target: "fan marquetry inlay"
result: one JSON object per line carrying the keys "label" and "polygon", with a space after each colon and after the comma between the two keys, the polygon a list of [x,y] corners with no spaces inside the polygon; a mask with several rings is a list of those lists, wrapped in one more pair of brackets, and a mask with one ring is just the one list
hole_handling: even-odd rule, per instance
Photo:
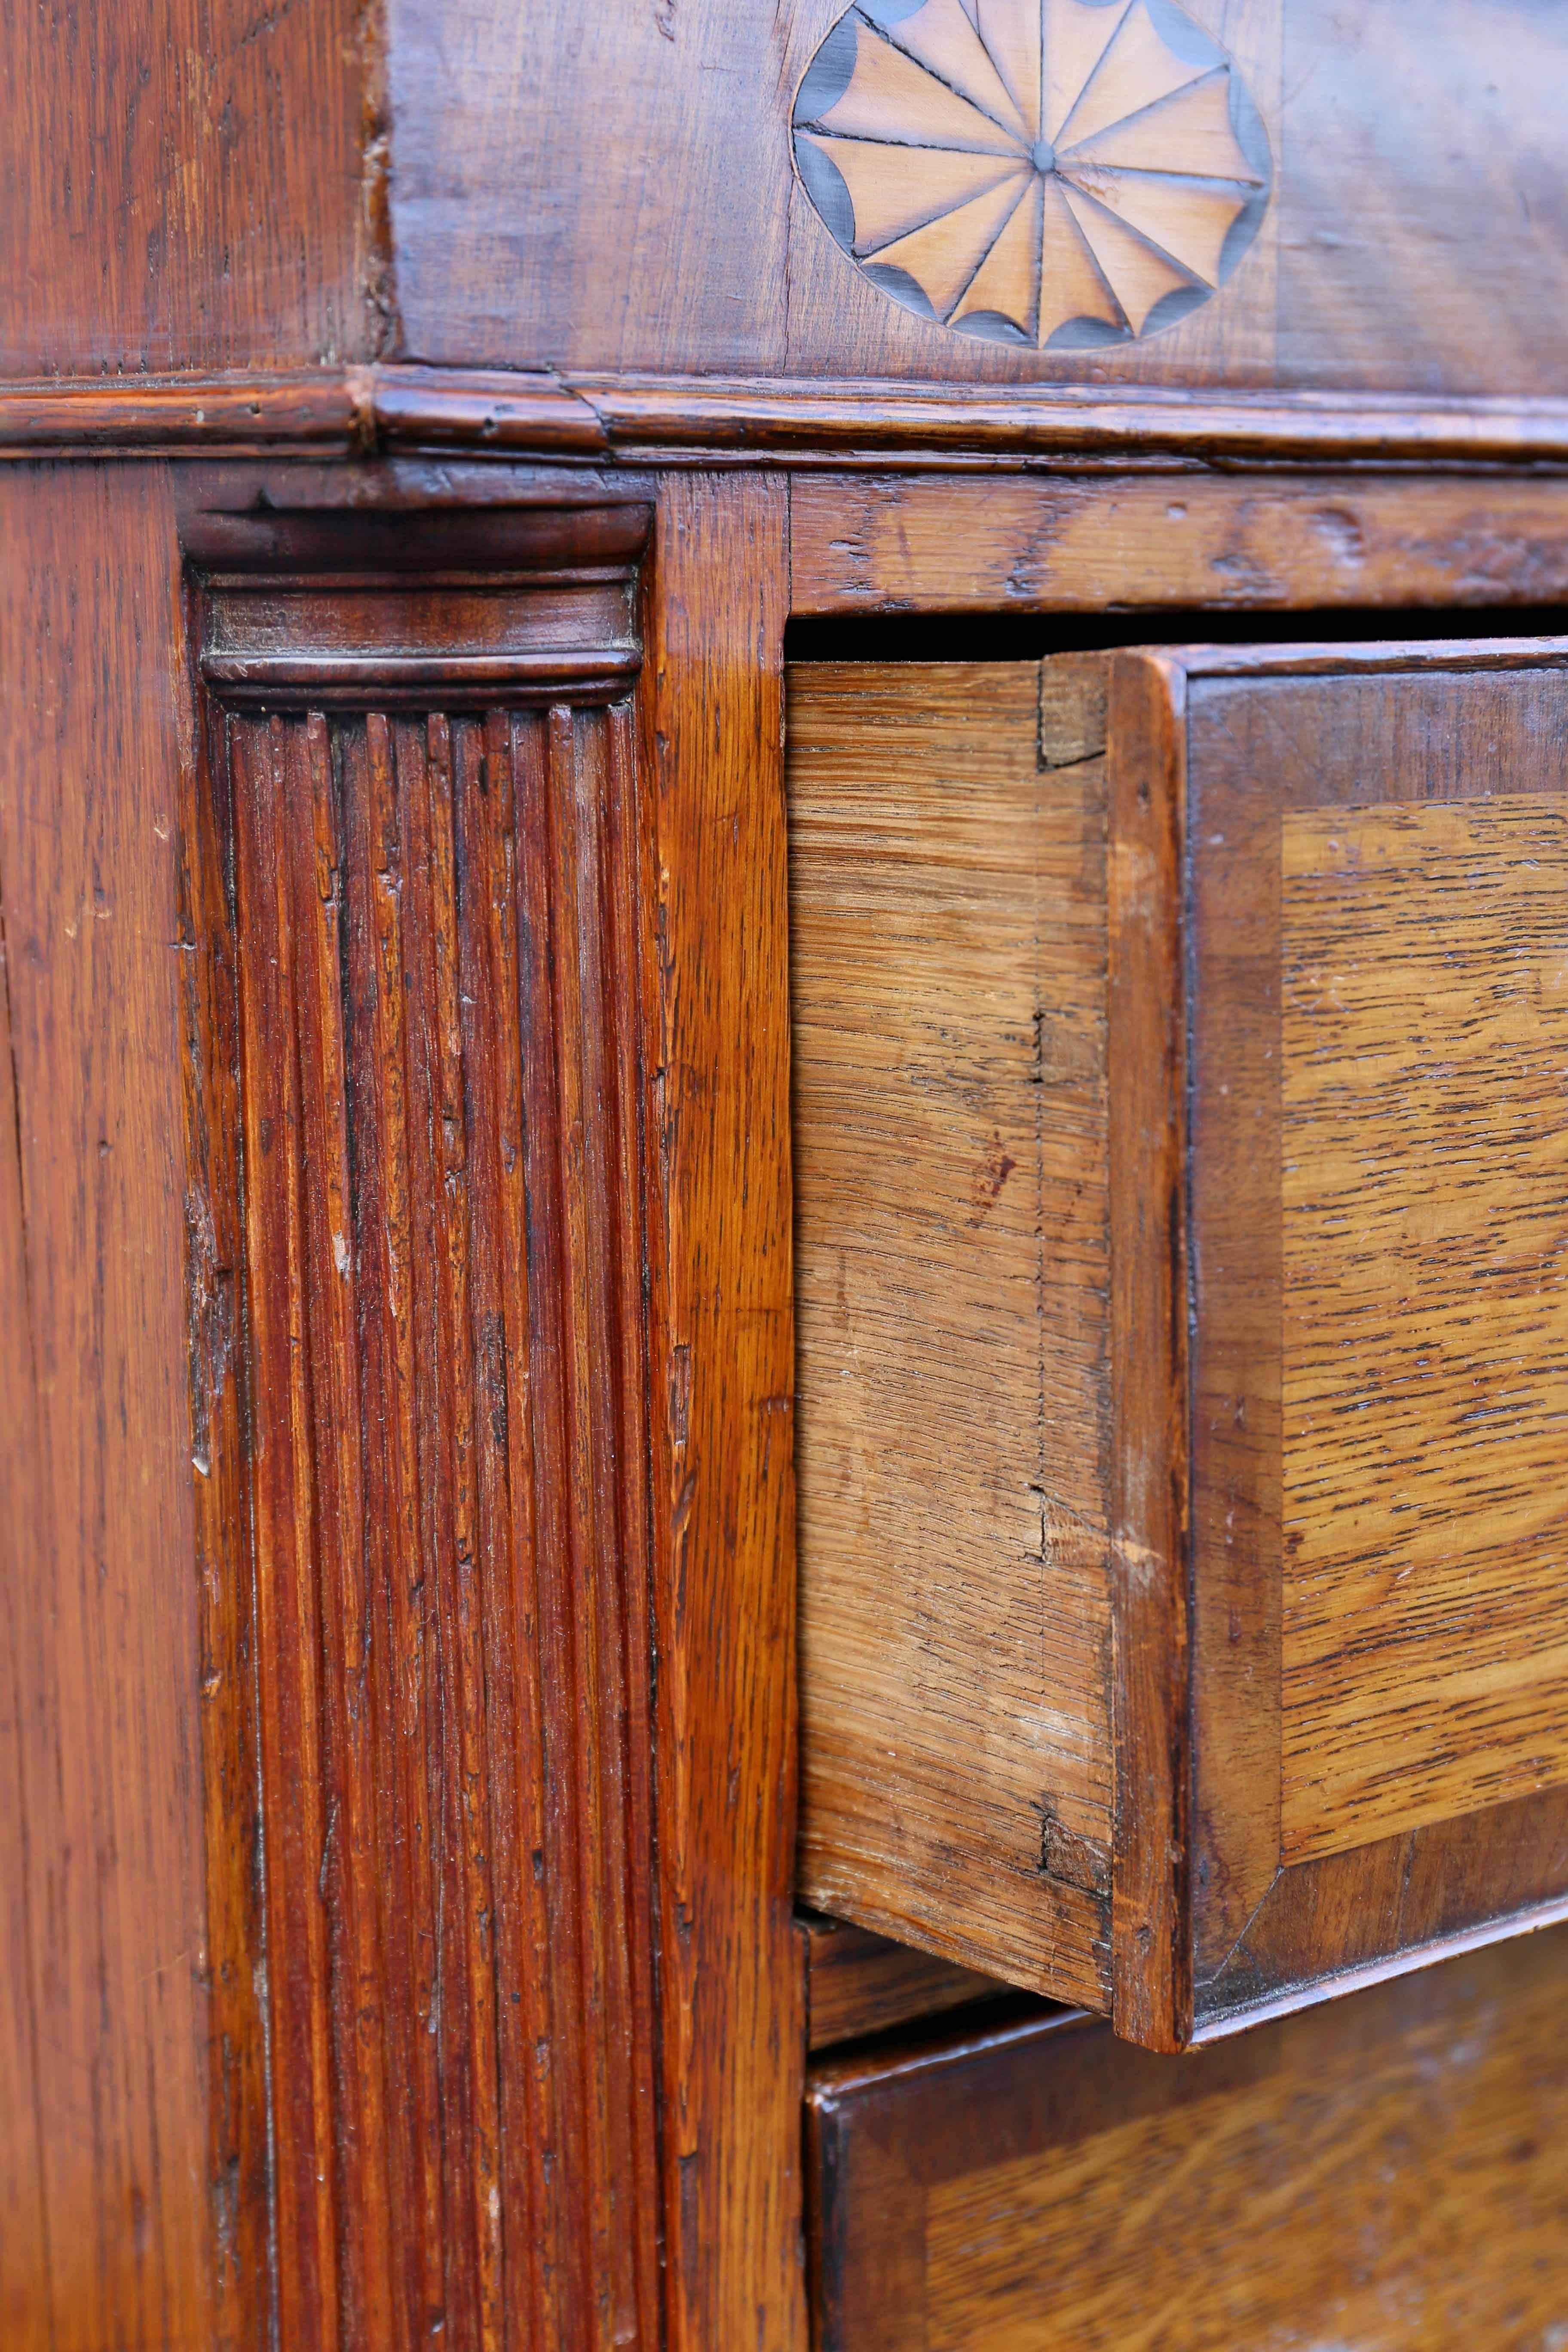
{"label": "fan marquetry inlay", "polygon": [[1265,213],[1273,175],[1268,142],[1250,96],[1227,55],[1171,0],[859,0],[831,30],[805,73],[795,107],[795,148],[802,183],[833,236],[885,294],[921,315],[984,339],[1056,349],[1142,337],[1169,325],[1211,297],[1240,262]]}

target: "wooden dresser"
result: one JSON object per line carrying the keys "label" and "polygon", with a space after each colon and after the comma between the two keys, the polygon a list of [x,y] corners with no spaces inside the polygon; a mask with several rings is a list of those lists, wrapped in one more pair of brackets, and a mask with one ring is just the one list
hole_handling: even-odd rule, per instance
{"label": "wooden dresser", "polygon": [[0,225],[0,2340],[9,2352],[1561,2352],[1568,2335],[1568,12],[1531,0],[129,0],[11,15]]}

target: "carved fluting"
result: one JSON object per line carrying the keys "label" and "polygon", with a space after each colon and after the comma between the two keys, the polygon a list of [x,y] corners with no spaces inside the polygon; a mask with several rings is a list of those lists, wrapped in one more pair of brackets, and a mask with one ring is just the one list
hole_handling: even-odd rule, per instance
{"label": "carved fluting", "polygon": [[291,2347],[599,2345],[655,2339],[657,2300],[644,1440],[632,725],[627,704],[437,714],[231,709],[213,727],[219,799],[231,808],[230,912],[237,979],[248,1449],[243,1498],[253,1538],[278,2339]]}
{"label": "carved fluting", "polygon": [[885,295],[921,315],[984,340],[1062,350],[1142,337],[1174,323],[1210,298],[1237,267],[1259,227],[1273,179],[1269,142],[1251,99],[1226,53],[1173,0],[857,0],[828,33],[802,81],[794,110],[795,159],[805,191],[832,235]]}

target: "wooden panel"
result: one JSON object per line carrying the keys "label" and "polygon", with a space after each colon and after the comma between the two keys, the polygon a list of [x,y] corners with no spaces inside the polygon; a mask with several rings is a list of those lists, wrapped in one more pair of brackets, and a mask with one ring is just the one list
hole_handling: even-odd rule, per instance
{"label": "wooden panel", "polygon": [[[392,202],[399,307],[407,357],[512,366],[576,364],[768,367],[782,355],[790,173],[784,63],[773,12],[724,0],[672,0],[617,16],[556,5],[519,11],[507,0],[460,0],[434,13],[419,0],[388,0],[388,92],[397,130]],[[715,233],[716,222],[737,202],[747,226],[742,238]],[[758,134],[771,119],[778,127],[772,154]]]}
{"label": "wooden panel", "polygon": [[1560,1265],[1568,1236],[1561,1096],[1565,982],[1560,905],[1568,872],[1568,798],[1507,795],[1511,759],[1500,746],[1497,766],[1474,781],[1498,799],[1291,812],[1282,824],[1283,1601],[1284,1853],[1297,1860],[1562,1780],[1568,1770],[1568,1597],[1563,1574],[1564,1500],[1557,1484],[1568,1404],[1568,1298]]}
{"label": "wooden panel", "polygon": [[[191,905],[233,930],[192,941],[210,966],[234,965],[237,1020],[207,1041],[213,1099],[192,1160],[237,1097],[244,1160],[239,1201],[205,1204],[215,1233],[241,1213],[247,1348],[240,1463],[215,1460],[237,1418],[206,1411],[205,1479],[237,1503],[252,1533],[278,2333],[292,2345],[415,2344],[437,2326],[474,2343],[620,2342],[658,2329],[646,1438],[643,1402],[638,822],[633,721],[624,674],[616,646],[597,680],[568,581],[531,591],[563,644],[558,697],[544,709],[472,708],[474,650],[436,590],[424,614],[426,659],[449,661],[458,712],[412,709],[407,661],[374,625],[352,652],[342,625],[376,598],[417,637],[420,603],[405,576],[343,586],[374,527],[332,514],[255,527],[332,576],[326,589],[217,581],[203,595],[204,669],[227,683],[239,603],[273,614],[268,677],[212,723],[212,815],[187,847],[233,871],[231,919],[209,875],[197,875]],[[512,647],[519,704],[544,693],[537,651]],[[384,656],[392,711],[351,704]],[[295,669],[340,715],[288,706]],[[637,507],[620,509],[623,570],[647,522]],[[208,1769],[233,1804],[231,1750],[209,1740]],[[539,536],[526,514],[515,534],[513,583]],[[485,693],[507,693],[483,626]],[[417,521],[398,533],[410,570],[420,568]],[[584,551],[605,554],[591,509],[580,519]],[[237,1027],[238,1073],[223,1074],[219,1049]],[[268,2315],[253,2284],[245,2317],[258,2331]]]}
{"label": "wooden panel", "polygon": [[0,2230],[0,2332],[21,2351],[95,2352],[114,2342],[220,2342],[212,2274],[224,2217],[221,2182],[207,2176],[209,1952],[204,1931],[197,1583],[192,1572],[191,1429],[186,1393],[174,828],[182,739],[180,625],[169,479],[155,467],[11,473],[4,484],[5,543],[28,558],[7,565],[0,609],[6,723],[0,730],[0,915],[9,1041],[0,1216],[0,1484],[6,1499],[0,1669],[14,1868],[6,1869],[5,1998],[0,2008],[6,2210]]}
{"label": "wooden panel", "polygon": [[1005,1993],[1005,1988],[995,1979],[955,1966],[844,1922],[810,1916],[803,1924],[807,1977],[808,2044],[814,2052]]}
{"label": "wooden panel", "polygon": [[1562,1631],[1552,1539],[1556,1294],[1550,1239],[1562,1187],[1534,1047],[1551,1037],[1558,953],[1537,893],[1560,856],[1563,682],[1560,646],[1541,644],[1192,656],[1189,690],[1194,1262],[1194,1822],[1200,2031],[1333,1972],[1375,1969],[1438,1938],[1505,1932],[1510,1916],[1560,1907],[1563,1897]]}
{"label": "wooden panel", "polygon": [[1258,614],[1268,609],[1550,605],[1568,594],[1568,484],[1492,477],[1415,479],[1327,472],[1305,481],[1222,477],[1064,481],[988,476],[965,479],[816,475],[795,481],[792,501],[792,597],[799,614],[1102,612],[1109,606]]}
{"label": "wooden panel", "polygon": [[1506,212],[1538,220],[1560,197],[1547,156],[1568,58],[1568,20],[1523,0],[1490,0],[1479,13],[1469,0],[1400,0],[1369,14],[1351,0],[1288,0],[1284,80],[1305,102],[1287,114],[1288,168],[1281,179],[1278,380],[1443,388],[1458,393],[1546,385],[1561,362],[1552,332],[1543,332],[1536,303],[1563,299],[1565,252],[1557,236],[1520,239]]}
{"label": "wooden panel", "polygon": [[648,640],[647,743],[658,888],[644,948],[658,1028],[651,1393],[655,1405],[655,1560],[668,2321],[672,2352],[744,2344],[761,2352],[804,2352],[805,2318],[800,2268],[800,2113],[804,1982],[793,1912],[795,1787],[792,1247],[782,665],[786,595],[787,489],[776,480],[689,474],[660,484]]}
{"label": "wooden panel", "polygon": [[[1139,7],[1106,89],[1127,105],[1157,82],[1138,76],[1170,32],[1178,61],[1195,27],[1228,50],[1266,129],[1277,179],[1262,232],[1215,298],[1142,340],[1117,336],[1161,292],[1147,238],[1110,235],[1148,188],[1117,182],[1126,148],[1076,158],[1093,185],[1035,170],[1013,242],[991,273],[1032,278],[1036,191],[1068,244],[1083,234],[1066,194],[1095,226],[1107,256],[1099,297],[1110,340],[1044,352],[1027,307],[1018,340],[984,341],[894,299],[854,264],[793,170],[791,123],[814,60],[847,13],[840,1],[665,0],[613,26],[558,5],[518,17],[491,0],[458,0],[439,16],[402,0],[389,13],[396,153],[391,204],[399,299],[409,355],[447,363],[929,383],[1369,387],[1415,393],[1552,392],[1561,381],[1568,288],[1552,172],[1555,98],[1568,68],[1568,27],[1530,0],[1492,0],[1479,22],[1472,0],[1388,0],[1371,23],[1345,0],[1184,0],[1182,10]],[[899,70],[880,55],[930,59],[944,91],[955,74],[1006,79],[1041,24],[1033,0],[989,11],[990,58],[956,54],[951,9],[929,0],[924,10],[858,14],[885,82]],[[1173,242],[1184,289],[1216,271],[1225,213],[1200,236],[1188,203]],[[932,95],[890,126],[905,171],[942,100]],[[1152,148],[1152,118],[1132,117],[1139,162],[1182,165],[1184,147]],[[872,146],[862,89],[844,148]],[[949,308],[946,247],[934,279],[940,313]],[[1035,163],[1020,120],[1010,161]],[[941,207],[935,200],[905,225],[919,235]],[[1010,317],[992,281],[979,308]],[[1058,18],[1101,13],[1050,0]],[[1073,123],[1065,119],[1063,164],[1074,159]]]}
{"label": "wooden panel", "polygon": [[0,212],[0,374],[45,377],[195,367],[303,366],[365,357],[380,347],[386,323],[377,59],[372,20],[353,0],[262,10],[245,0],[129,0],[63,22],[50,10],[22,8],[8,18],[7,65],[13,92],[5,202]]}
{"label": "wooden panel", "polygon": [[900,2059],[827,2062],[811,2089],[818,2316],[824,2352],[889,2352],[916,2342],[935,2352],[1235,2352],[1236,2346],[1354,2345],[1360,2352],[1423,2352],[1434,2343],[1548,2347],[1568,2328],[1568,2075],[1559,2022],[1568,1969],[1568,1942],[1563,1930],[1458,1962],[1177,2062],[1127,2050],[1104,2027],[1072,2019],[1035,2021]]}
{"label": "wooden panel", "polygon": [[797,667],[789,708],[798,1277],[804,1808],[800,1881],[807,1900],[965,1963],[1070,1997],[1103,2000],[1110,1834],[1108,1508],[1104,1456],[1106,1226],[1104,790],[1102,763],[1081,754],[1104,713],[1093,677],[1056,693],[1042,759],[1037,667]]}

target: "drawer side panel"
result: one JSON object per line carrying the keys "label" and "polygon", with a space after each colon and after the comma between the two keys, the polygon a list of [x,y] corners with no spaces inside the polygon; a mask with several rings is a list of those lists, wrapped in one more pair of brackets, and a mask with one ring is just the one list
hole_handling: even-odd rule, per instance
{"label": "drawer side panel", "polygon": [[1099,2005],[1105,1999],[1110,1787],[1106,1463],[1107,1278],[1103,696],[1097,665],[1042,696],[1036,665],[822,666],[793,672],[789,713],[796,1190],[805,1896],[813,1903],[1012,1980]]}

